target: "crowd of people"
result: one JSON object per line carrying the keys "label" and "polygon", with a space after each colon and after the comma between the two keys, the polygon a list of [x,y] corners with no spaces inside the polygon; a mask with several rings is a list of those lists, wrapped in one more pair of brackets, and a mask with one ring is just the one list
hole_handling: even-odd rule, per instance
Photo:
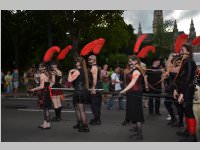
{"label": "crowd of people", "polygon": [[[80,132],[89,132],[89,125],[101,125],[102,121],[101,114],[101,109],[102,103],[106,104],[108,110],[113,109],[114,99],[118,99],[118,106],[119,110],[125,110],[125,116],[122,125],[126,125],[132,123],[135,125],[132,131],[136,132],[136,139],[141,140],[143,139],[142,127],[145,119],[143,110],[144,106],[148,108],[150,116],[154,114],[161,116],[160,107],[161,99],[163,93],[167,94],[164,98],[164,104],[170,116],[168,125],[179,128],[184,127],[184,131],[175,133],[179,136],[184,137],[182,141],[197,141],[199,137],[199,122],[200,115],[193,112],[194,100],[195,92],[199,94],[200,76],[197,67],[192,57],[192,48],[186,44],[182,46],[180,54],[171,53],[167,61],[163,65],[163,61],[159,58],[155,58],[149,68],[136,56],[132,56],[129,58],[125,69],[115,66],[114,70],[110,69],[108,64],[105,64],[102,69],[97,64],[97,57],[94,55],[89,55],[88,60],[89,69],[88,69],[85,61],[81,56],[76,60],[74,69],[69,70],[67,78],[63,78],[64,75],[55,62],[46,64],[42,62],[36,70],[29,70],[27,74],[24,74],[24,81],[26,84],[29,92],[38,92],[39,104],[44,110],[44,122],[38,127],[42,129],[51,129],[51,121],[61,121],[62,103],[64,90],[70,87],[74,87],[73,98],[73,105],[76,113],[77,123],[72,127]],[[9,70],[5,76],[2,72],[1,76],[4,81],[2,87],[6,87],[6,92],[8,93],[14,88],[16,93],[19,85],[19,78],[18,71],[16,68],[12,74]],[[89,104],[93,113],[93,117],[89,122],[84,108]],[[55,117],[50,118],[50,111],[52,103],[55,111]],[[155,96],[144,97],[143,93],[148,93]],[[144,98],[148,100],[148,104],[143,102]],[[200,104],[196,104],[195,108],[199,109]],[[200,101],[198,96],[196,96],[197,101]],[[112,97],[107,97],[109,93]],[[29,80],[29,76],[33,80]]]}

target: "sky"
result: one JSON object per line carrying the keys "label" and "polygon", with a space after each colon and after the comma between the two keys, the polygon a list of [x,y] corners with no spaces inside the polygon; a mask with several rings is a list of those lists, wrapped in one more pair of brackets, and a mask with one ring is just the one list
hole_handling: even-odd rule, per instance
{"label": "sky", "polygon": [[[175,18],[177,22],[177,26],[179,31],[183,31],[187,34],[189,33],[190,23],[191,23],[191,19],[193,19],[194,25],[196,31],[196,35],[199,36],[200,34],[200,10],[163,10],[163,16],[164,20],[175,20]],[[141,22],[142,30],[143,33],[152,33],[153,14],[153,10],[132,10],[134,11],[127,10],[129,11],[125,11],[123,15],[124,17],[125,22],[128,24],[132,24],[135,29],[135,33],[138,33],[138,26],[139,22]]]}

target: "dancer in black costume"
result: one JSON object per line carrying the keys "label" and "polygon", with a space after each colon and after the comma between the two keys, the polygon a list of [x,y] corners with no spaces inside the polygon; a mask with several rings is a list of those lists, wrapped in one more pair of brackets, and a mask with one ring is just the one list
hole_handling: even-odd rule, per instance
{"label": "dancer in black costume", "polygon": [[[52,100],[54,107],[55,113],[55,117],[51,119],[53,120],[51,121],[60,121],[62,119],[61,116],[62,105],[61,100],[61,96],[63,95],[63,91],[61,90],[52,90]],[[58,64],[54,62],[54,63],[51,64],[52,72],[52,77],[53,83],[52,81],[53,85],[52,88],[62,88],[61,81],[62,83],[62,73],[58,68]]]}
{"label": "dancer in black costume", "polygon": [[87,93],[88,93],[86,87],[85,78],[85,74],[83,68],[83,58],[79,57],[76,62],[76,69],[72,69],[69,71],[68,80],[68,81],[73,83],[73,88],[74,86],[75,90],[73,94],[73,103],[76,113],[77,121],[77,125],[74,126],[75,129],[80,129],[77,131],[82,132],[89,132],[89,129],[87,121],[87,117],[85,111],[85,106],[87,103],[88,96]]}
{"label": "dancer in black costume", "polygon": [[40,79],[40,85],[37,87],[29,90],[30,92],[34,92],[40,90],[42,90],[43,104],[42,103],[43,109],[43,113],[44,119],[43,124],[39,126],[39,128],[44,129],[49,129],[51,128],[50,119],[50,114],[49,109],[51,108],[52,102],[51,95],[52,97],[50,86],[51,74],[46,64],[42,63],[39,65]]}
{"label": "dancer in black costume", "polygon": [[180,141],[185,141],[192,142],[197,141],[196,134],[196,122],[193,111],[193,101],[195,89],[195,85],[194,83],[196,71],[197,68],[195,63],[192,57],[192,48],[190,45],[186,44],[184,44],[181,49],[180,53],[183,57],[183,61],[182,61],[180,70],[177,76],[175,83],[176,88],[174,91],[174,97],[179,103],[183,103],[184,114],[185,116],[186,130],[183,132],[177,132],[177,135],[187,137]]}
{"label": "dancer in black costume", "polygon": [[96,89],[102,89],[102,83],[100,78],[101,74],[101,71],[96,62],[96,56],[94,55],[90,55],[88,59],[88,62],[90,66],[91,64],[91,68],[89,72],[89,85],[92,90],[91,93],[91,107],[94,117],[94,118],[90,120],[90,124],[93,125],[101,125],[101,108],[102,100],[102,96],[100,92],[95,90]]}
{"label": "dancer in black costume", "polygon": [[126,93],[127,95],[127,106],[126,111],[127,119],[131,121],[136,123],[136,128],[137,134],[136,139],[140,140],[143,139],[142,130],[142,123],[144,122],[143,107],[142,96],[143,87],[142,89],[143,77],[142,72],[135,66],[140,65],[140,60],[135,56],[134,55],[132,59],[129,59],[129,64],[131,68],[132,71],[127,75],[128,83],[129,83],[125,89],[120,92],[122,94]]}

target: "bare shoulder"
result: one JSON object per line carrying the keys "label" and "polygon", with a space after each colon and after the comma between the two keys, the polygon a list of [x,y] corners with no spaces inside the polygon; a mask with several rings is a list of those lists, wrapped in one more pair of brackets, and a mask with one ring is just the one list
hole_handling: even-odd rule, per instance
{"label": "bare shoulder", "polygon": [[133,71],[132,75],[134,76],[138,76],[142,74],[137,70],[136,70],[134,71]]}

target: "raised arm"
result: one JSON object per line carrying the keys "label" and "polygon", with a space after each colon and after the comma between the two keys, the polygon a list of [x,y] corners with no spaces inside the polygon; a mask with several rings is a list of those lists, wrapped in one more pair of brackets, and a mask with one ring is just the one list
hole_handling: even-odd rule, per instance
{"label": "raised arm", "polygon": [[80,73],[77,69],[73,69],[69,71],[68,78],[68,82],[72,82],[77,79],[77,78],[80,74]]}

